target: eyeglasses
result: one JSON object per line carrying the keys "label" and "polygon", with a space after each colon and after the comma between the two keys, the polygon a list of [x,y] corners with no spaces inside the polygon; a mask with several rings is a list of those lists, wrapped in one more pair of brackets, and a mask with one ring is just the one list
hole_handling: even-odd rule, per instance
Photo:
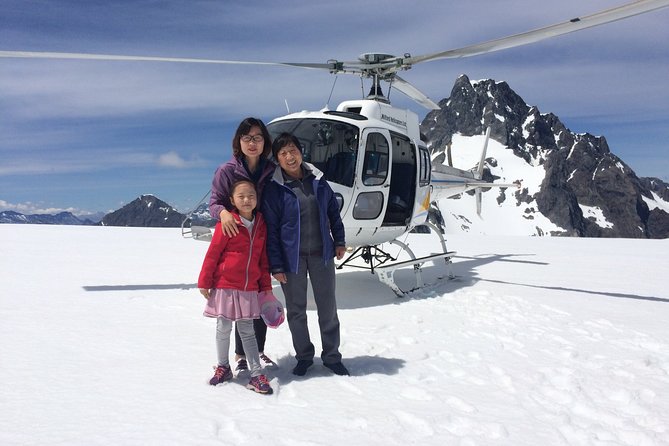
{"label": "eyeglasses", "polygon": [[264,141],[264,137],[259,134],[255,134],[257,135],[247,135],[241,136],[240,140],[246,143],[250,143],[252,141],[255,143],[260,143]]}

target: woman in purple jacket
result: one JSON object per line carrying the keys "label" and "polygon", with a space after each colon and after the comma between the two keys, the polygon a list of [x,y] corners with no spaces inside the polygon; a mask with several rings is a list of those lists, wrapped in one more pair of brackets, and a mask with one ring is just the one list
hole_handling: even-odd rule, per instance
{"label": "woman in purple jacket", "polygon": [[[256,187],[258,203],[261,203],[262,192],[275,169],[275,164],[268,160],[272,143],[270,135],[265,125],[260,119],[248,117],[239,124],[232,141],[233,158],[218,167],[213,177],[209,208],[211,216],[221,222],[221,228],[224,234],[231,237],[238,233],[238,227],[235,220],[230,212],[233,208],[230,200],[232,185],[236,182],[243,179],[250,180]],[[254,328],[260,357],[266,365],[276,365],[271,359],[264,354],[267,327],[262,318],[254,320]],[[248,366],[238,330],[235,327],[235,349],[237,365],[236,371],[247,370]]]}

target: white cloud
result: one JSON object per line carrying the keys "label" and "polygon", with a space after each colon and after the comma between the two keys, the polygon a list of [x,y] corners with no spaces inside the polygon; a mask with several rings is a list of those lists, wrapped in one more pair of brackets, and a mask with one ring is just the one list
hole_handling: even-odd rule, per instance
{"label": "white cloud", "polygon": [[89,152],[85,151],[73,151],[66,153],[60,153],[47,159],[43,154],[39,159],[31,156],[8,160],[0,166],[0,176],[21,175],[35,175],[66,174],[86,172],[104,171],[122,168],[138,168],[156,166],[182,169],[202,166],[206,162],[197,156],[193,156],[189,159],[185,159],[175,151],[171,151],[161,154],[155,154],[124,149],[112,149]]}
{"label": "white cloud", "polygon": [[187,168],[202,165],[202,161],[197,157],[186,160],[179,155],[176,151],[171,151],[159,155],[157,161],[159,166],[165,167],[180,168]]}

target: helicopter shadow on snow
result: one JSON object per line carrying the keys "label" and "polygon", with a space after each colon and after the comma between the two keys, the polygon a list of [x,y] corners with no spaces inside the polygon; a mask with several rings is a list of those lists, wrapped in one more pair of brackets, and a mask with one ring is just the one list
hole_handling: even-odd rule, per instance
{"label": "helicopter shadow on snow", "polygon": [[[448,280],[443,278],[445,271],[443,267],[428,262],[422,266],[422,276],[427,285],[417,290],[411,291],[402,296],[398,296],[386,285],[380,282],[378,278],[368,270],[348,268],[337,274],[336,290],[337,308],[343,310],[378,307],[386,305],[399,305],[410,300],[430,298],[451,292],[461,288],[470,286],[480,280],[476,271],[478,267],[488,263],[502,261],[515,262],[521,264],[548,265],[541,262],[535,262],[525,259],[514,259],[510,257],[526,257],[534,254],[492,254],[487,256],[473,258],[457,257],[451,268],[456,278]],[[414,286],[415,281],[413,269],[409,267],[395,271],[394,279],[401,289],[408,290]],[[308,288],[308,304],[307,309],[315,311],[316,307],[311,283]],[[285,302],[281,287],[275,283],[274,292],[278,299]]]}
{"label": "helicopter shadow on snow", "polygon": [[[337,274],[337,305],[339,309],[350,309],[369,308],[387,305],[397,305],[412,299],[428,298],[454,291],[460,288],[469,286],[482,279],[478,277],[477,268],[490,262],[506,261],[530,264],[544,264],[527,260],[516,260],[509,257],[525,257],[533,254],[491,254],[484,257],[467,257],[456,256],[456,260],[452,265],[452,272],[456,275],[453,280],[440,279],[444,274],[444,269],[428,262],[422,266],[423,279],[428,285],[420,289],[409,292],[403,296],[398,296],[387,286],[379,281],[377,277],[368,269],[348,268]],[[88,292],[137,291],[197,290],[197,283],[185,283],[155,284],[130,284],[82,285],[83,289]],[[409,267],[396,271],[395,282],[404,290],[412,289],[415,282],[413,270]],[[286,303],[280,285],[273,280],[273,291],[279,300]],[[311,283],[308,288],[308,310],[316,310]]]}
{"label": "helicopter shadow on snow", "polygon": [[197,284],[193,283],[189,284],[185,283],[177,283],[173,284],[141,284],[119,285],[83,285],[82,287],[85,291],[92,292],[117,291],[131,291],[154,290],[180,290],[197,289]]}
{"label": "helicopter shadow on snow", "polygon": [[[521,257],[532,256],[535,254],[513,254],[509,255],[491,254],[487,256],[468,257],[462,256],[456,256],[457,259],[466,259],[455,264],[459,267],[463,267],[471,273],[465,277],[458,277],[458,281],[461,279],[468,286],[478,282],[485,282],[498,284],[532,288],[544,290],[571,292],[608,297],[633,299],[669,303],[669,298],[617,292],[561,286],[543,285],[534,283],[526,283],[515,281],[502,280],[483,277],[479,277],[475,272],[476,268],[492,261],[497,262],[508,262],[525,264],[527,266],[550,266],[550,263],[527,260],[515,259],[511,257]],[[438,289],[439,293],[448,292],[448,289]]]}

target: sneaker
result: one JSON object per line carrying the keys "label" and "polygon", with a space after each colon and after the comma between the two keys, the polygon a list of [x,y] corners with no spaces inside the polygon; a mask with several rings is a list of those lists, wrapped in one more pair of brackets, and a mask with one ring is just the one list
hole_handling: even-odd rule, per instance
{"label": "sneaker", "polygon": [[293,370],[292,373],[295,375],[300,376],[304,376],[306,373],[307,369],[313,365],[313,360],[298,360],[297,364]]}
{"label": "sneaker", "polygon": [[261,359],[264,364],[265,367],[275,367],[278,365],[266,355],[262,352],[259,353],[259,358]]}
{"label": "sneaker", "polygon": [[214,386],[226,381],[230,381],[233,377],[233,375],[230,366],[218,366],[213,368],[216,370],[214,376],[210,379],[209,384]]}
{"label": "sneaker", "polygon": [[329,369],[334,373],[337,375],[344,376],[350,376],[350,374],[346,367],[340,362],[329,364],[324,363],[323,365]]}
{"label": "sneaker", "polygon": [[251,378],[249,382],[246,386],[246,388],[255,391],[256,393],[267,394],[272,394],[273,390],[270,385],[265,375],[260,375]]}
{"label": "sneaker", "polygon": [[248,366],[247,362],[245,358],[239,358],[241,359],[237,360],[237,365],[235,370],[236,372],[240,372],[248,370]]}

